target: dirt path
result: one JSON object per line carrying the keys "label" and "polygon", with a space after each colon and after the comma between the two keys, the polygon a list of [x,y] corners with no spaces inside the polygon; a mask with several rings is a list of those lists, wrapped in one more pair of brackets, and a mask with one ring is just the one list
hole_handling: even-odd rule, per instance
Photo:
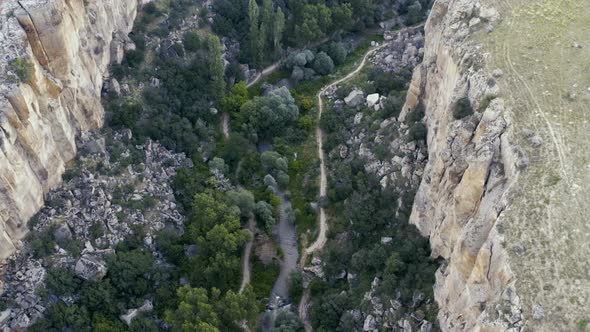
{"label": "dirt path", "polygon": [[[284,56],[272,64],[263,69],[262,71],[257,73],[255,78],[249,83],[247,85],[248,88],[256,84],[263,78],[269,75],[275,71],[279,68],[281,63],[287,58]],[[320,45],[325,43],[331,39],[328,37],[326,37],[300,50],[301,51],[305,49],[318,47]]]}
{"label": "dirt path", "polygon": [[275,70],[279,68],[282,59],[261,70],[263,71],[258,73],[257,73],[256,77],[249,83],[247,85],[248,88],[254,85],[259,82],[262,78],[267,76],[274,72]]}
{"label": "dirt path", "polygon": [[[325,154],[323,149],[324,133],[319,124],[324,107],[322,96],[330,89],[337,85],[342,83],[352,78],[360,72],[365,67],[368,58],[376,52],[389,44],[385,43],[379,46],[371,48],[365,55],[359,65],[351,72],[345,76],[323,87],[317,94],[318,104],[318,115],[316,131],[316,140],[318,149],[317,151],[320,162],[320,198],[327,196],[327,179],[325,161]],[[319,233],[316,241],[304,250],[299,264],[301,269],[305,266],[308,256],[313,253],[322,249],[326,243],[327,239],[326,235],[328,230],[328,225],[326,219],[325,209],[320,204],[319,217]],[[299,317],[304,326],[306,332],[310,332],[313,330],[307,316],[307,309],[309,305],[310,297],[309,289],[305,289],[299,304]]]}
{"label": "dirt path", "polygon": [[251,253],[254,239],[254,235],[255,219],[252,214],[248,222],[248,226],[247,230],[251,236],[250,240],[245,244],[242,260],[242,279],[240,288],[238,293],[242,293],[246,286],[250,283],[251,277],[251,268],[250,261]]}
{"label": "dirt path", "polygon": [[[324,106],[322,97],[325,93],[325,92],[339,84],[351,79],[361,71],[367,63],[367,59],[376,52],[386,46],[387,42],[381,45],[373,48],[366,53],[361,62],[354,70],[345,76],[327,85],[320,90],[317,95],[318,105],[318,117],[316,131],[316,141],[318,149],[317,151],[320,162],[320,198],[327,196],[327,179],[325,161],[325,154],[323,149],[324,133],[319,124],[323,112]],[[323,248],[326,242],[326,235],[328,228],[326,220],[326,214],[324,209],[320,204],[319,217],[319,233],[316,241],[304,250],[300,264],[303,268],[308,255]]]}

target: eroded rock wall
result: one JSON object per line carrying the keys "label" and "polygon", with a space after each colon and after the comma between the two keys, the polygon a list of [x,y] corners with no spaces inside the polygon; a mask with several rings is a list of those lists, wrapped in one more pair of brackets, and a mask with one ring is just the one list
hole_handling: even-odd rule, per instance
{"label": "eroded rock wall", "polygon": [[[440,0],[435,3],[425,29],[425,53],[423,63],[416,69],[401,118],[422,103],[425,108],[425,123],[428,129],[429,160],[414,205],[410,221],[417,226],[421,233],[430,238],[433,257],[442,257],[446,261],[436,274],[435,297],[439,307],[439,324],[444,331],[494,331],[519,330],[522,325],[520,302],[514,286],[514,277],[503,242],[502,231],[497,222],[508,202],[507,195],[518,176],[519,168],[526,166],[527,160],[518,149],[510,143],[511,129],[508,106],[501,96],[497,82],[502,73],[488,73],[483,69],[486,57],[479,46],[470,40],[471,35],[493,29],[494,24],[499,18],[496,10],[470,0]],[[458,119],[454,114],[460,100],[467,97],[475,113]]]}
{"label": "eroded rock wall", "polygon": [[[100,93],[109,62],[121,61],[128,34],[131,30],[141,0],[21,0],[0,2],[0,55],[2,59],[0,66],[0,259],[4,259],[12,252],[26,232],[25,222],[40,209],[43,203],[43,194],[59,183],[66,163],[76,155],[75,139],[78,134],[102,125],[104,112],[100,102]],[[32,76],[23,83],[17,78],[10,64],[13,59],[25,59],[32,68]]]}

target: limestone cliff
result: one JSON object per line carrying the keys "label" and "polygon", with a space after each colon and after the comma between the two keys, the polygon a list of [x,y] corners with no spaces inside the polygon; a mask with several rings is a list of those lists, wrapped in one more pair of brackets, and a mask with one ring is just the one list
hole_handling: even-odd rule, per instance
{"label": "limestone cliff", "polygon": [[[439,322],[444,331],[564,331],[583,326],[590,316],[590,281],[587,209],[586,191],[580,190],[587,181],[587,152],[576,151],[574,143],[582,144],[589,134],[584,119],[579,118],[590,101],[590,81],[581,59],[588,56],[588,25],[587,1],[544,1],[437,0],[425,28],[426,35],[424,62],[415,71],[402,116],[421,103],[425,106],[429,160],[414,204],[411,220],[425,236],[430,238],[434,257],[442,257],[446,261],[436,274],[435,296],[439,306]],[[466,97],[475,113],[464,117],[455,112]]]}
{"label": "limestone cliff", "polygon": [[[0,55],[3,59],[0,63],[0,260],[11,253],[26,231],[25,222],[42,207],[44,193],[59,183],[66,163],[74,157],[76,152],[75,138],[79,133],[101,126],[103,121],[103,110],[100,103],[100,92],[109,63],[122,60],[124,48],[141,0],[13,0],[0,2]],[[22,83],[16,76],[11,64],[14,59],[23,59],[32,70],[32,75]]]}

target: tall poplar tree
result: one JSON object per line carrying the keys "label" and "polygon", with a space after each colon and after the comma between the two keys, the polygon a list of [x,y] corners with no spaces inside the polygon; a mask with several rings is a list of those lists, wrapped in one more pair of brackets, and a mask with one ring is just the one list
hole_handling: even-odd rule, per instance
{"label": "tall poplar tree", "polygon": [[278,56],[281,49],[281,43],[285,27],[285,16],[281,8],[279,7],[276,12],[274,16],[273,25],[272,43],[273,53],[276,56]]}
{"label": "tall poplar tree", "polygon": [[214,97],[218,102],[224,95],[225,88],[224,71],[224,67],[222,61],[222,55],[220,41],[218,37],[214,35],[208,35],[207,40],[207,46],[209,53],[209,80],[211,81],[210,88],[210,95]]}
{"label": "tall poplar tree", "polygon": [[249,39],[250,55],[252,63],[256,66],[259,66],[261,61],[260,58],[261,56],[260,43],[259,22],[258,24],[259,11],[258,6],[255,0],[249,0],[248,12],[249,24]]}

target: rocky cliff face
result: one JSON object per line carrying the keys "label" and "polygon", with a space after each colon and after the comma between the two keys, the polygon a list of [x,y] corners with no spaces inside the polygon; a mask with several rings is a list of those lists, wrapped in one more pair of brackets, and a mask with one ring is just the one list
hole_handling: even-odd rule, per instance
{"label": "rocky cliff face", "polygon": [[[583,103],[590,101],[590,82],[571,67],[578,57],[588,53],[580,41],[589,39],[579,29],[590,21],[588,13],[576,2],[509,0],[505,1],[437,0],[426,25],[424,62],[415,71],[402,116],[422,103],[426,109],[429,158],[410,218],[422,234],[430,238],[434,257],[442,257],[446,261],[436,274],[435,296],[439,306],[439,323],[444,331],[513,331],[526,330],[545,331],[572,330],[585,325],[590,314],[587,258],[590,250],[584,237],[589,235],[585,203],[580,200],[580,189],[588,176],[579,167],[585,164],[586,154],[573,149],[588,130],[579,130],[587,121],[571,118],[584,109]],[[456,111],[463,108],[467,99],[474,112],[461,115]]]}
{"label": "rocky cliff face", "polygon": [[[495,10],[476,6],[472,1],[451,1],[436,1],[425,28],[426,42],[423,64],[416,68],[404,111],[412,109],[422,102],[425,107],[428,136],[429,159],[414,205],[410,221],[416,225],[422,234],[430,238],[434,257],[442,257],[447,261],[436,274],[435,297],[439,305],[439,321],[442,329],[448,331],[472,331],[478,328],[495,326],[499,331],[519,327],[521,323],[519,302],[511,286],[513,278],[496,224],[497,219],[506,206],[505,193],[514,177],[518,162],[507,139],[509,126],[505,118],[505,102],[498,95],[499,90],[494,77],[481,69],[479,50],[468,38],[475,25],[492,24],[497,17]],[[500,300],[507,291],[506,304],[511,320],[504,317],[488,320],[486,309],[495,310],[492,304]],[[453,114],[461,98],[468,98],[476,113],[457,120]]]}
{"label": "rocky cliff face", "polygon": [[[80,133],[101,126],[103,121],[103,111],[100,101],[100,93],[108,64],[115,61],[121,61],[140,0],[22,0],[18,1],[3,1],[0,5],[0,42],[1,48],[0,79],[0,259],[6,258],[13,250],[26,231],[25,223],[43,205],[43,194],[59,183],[66,163],[74,157],[76,152],[75,138]],[[21,59],[33,73],[21,83],[10,64],[14,59]]]}

